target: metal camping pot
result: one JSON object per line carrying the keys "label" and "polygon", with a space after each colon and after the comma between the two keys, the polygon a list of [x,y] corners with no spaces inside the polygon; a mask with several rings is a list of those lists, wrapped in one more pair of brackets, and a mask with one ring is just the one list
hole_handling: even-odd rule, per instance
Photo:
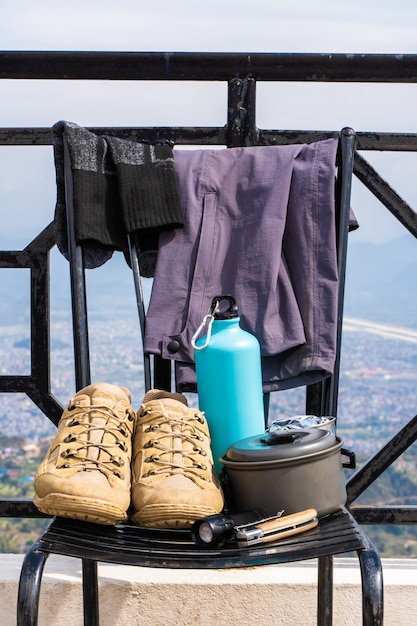
{"label": "metal camping pot", "polygon": [[313,428],[268,433],[240,440],[231,446],[221,461],[224,465],[225,479],[228,489],[229,506],[234,511],[241,511],[260,507],[272,516],[283,510],[286,515],[310,508],[316,509],[319,516],[327,515],[341,508],[345,504],[347,497],[343,467],[355,467],[355,457],[353,452],[343,449],[343,454],[349,456],[349,463],[342,463],[342,449],[343,441],[328,430]]}

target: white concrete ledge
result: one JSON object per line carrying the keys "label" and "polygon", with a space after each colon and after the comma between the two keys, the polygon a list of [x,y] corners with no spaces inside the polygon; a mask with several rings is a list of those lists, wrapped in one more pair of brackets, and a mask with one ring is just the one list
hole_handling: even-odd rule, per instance
{"label": "white concrete ledge", "polygon": [[[314,560],[296,564],[225,570],[176,570],[99,564],[101,626],[255,626],[308,626],[316,624],[316,591],[317,569]],[[80,560],[51,555],[47,562],[43,578],[39,622],[39,626],[83,626]],[[410,626],[417,621],[417,560],[388,560],[383,560],[385,599],[385,626]],[[360,572],[356,558],[335,558],[334,626],[353,626],[361,624]],[[3,626],[14,626],[16,622],[16,598],[22,555],[0,555],[0,598],[1,622]]]}

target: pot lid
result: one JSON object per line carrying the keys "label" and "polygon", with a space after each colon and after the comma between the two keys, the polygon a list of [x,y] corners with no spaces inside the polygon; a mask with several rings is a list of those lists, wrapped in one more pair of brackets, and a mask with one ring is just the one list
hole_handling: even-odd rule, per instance
{"label": "pot lid", "polygon": [[244,462],[253,461],[264,461],[299,457],[321,451],[330,448],[335,444],[336,440],[335,436],[330,432],[326,430],[318,428],[313,428],[309,429],[296,429],[288,431],[281,431],[263,434],[243,439],[231,445],[227,452],[225,459],[232,461]]}

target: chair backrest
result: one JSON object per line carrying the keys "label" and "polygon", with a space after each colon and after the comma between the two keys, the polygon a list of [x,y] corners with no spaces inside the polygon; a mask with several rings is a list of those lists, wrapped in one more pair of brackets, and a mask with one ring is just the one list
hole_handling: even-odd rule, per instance
{"label": "chair backrest", "polygon": [[[337,415],[340,360],[345,278],[352,175],[353,169],[355,134],[351,128],[345,128],[340,132],[337,159],[336,203],[336,229],[339,275],[336,350],[336,358],[333,375],[320,382],[308,386],[306,396],[306,414],[325,415]],[[64,136],[64,175],[71,285],[76,389],[80,389],[91,383],[88,316],[84,260],[82,245],[76,242],[73,188],[73,176],[68,146]],[[146,391],[152,387],[170,389],[172,378],[170,361],[155,355],[153,361],[153,371],[151,371],[151,360],[149,354],[144,353],[144,382]],[[138,252],[135,237],[128,235],[128,246],[133,276],[142,341],[145,334],[145,307],[138,258]],[[269,394],[265,394],[265,411],[267,415],[269,404]]]}

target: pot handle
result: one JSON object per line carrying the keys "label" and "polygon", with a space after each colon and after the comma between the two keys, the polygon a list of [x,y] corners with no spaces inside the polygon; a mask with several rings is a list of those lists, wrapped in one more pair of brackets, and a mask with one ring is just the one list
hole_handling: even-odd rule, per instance
{"label": "pot handle", "polygon": [[352,469],[356,469],[356,456],[355,452],[349,449],[341,447],[341,455],[343,456],[347,456],[349,461],[341,463],[344,468]]}

